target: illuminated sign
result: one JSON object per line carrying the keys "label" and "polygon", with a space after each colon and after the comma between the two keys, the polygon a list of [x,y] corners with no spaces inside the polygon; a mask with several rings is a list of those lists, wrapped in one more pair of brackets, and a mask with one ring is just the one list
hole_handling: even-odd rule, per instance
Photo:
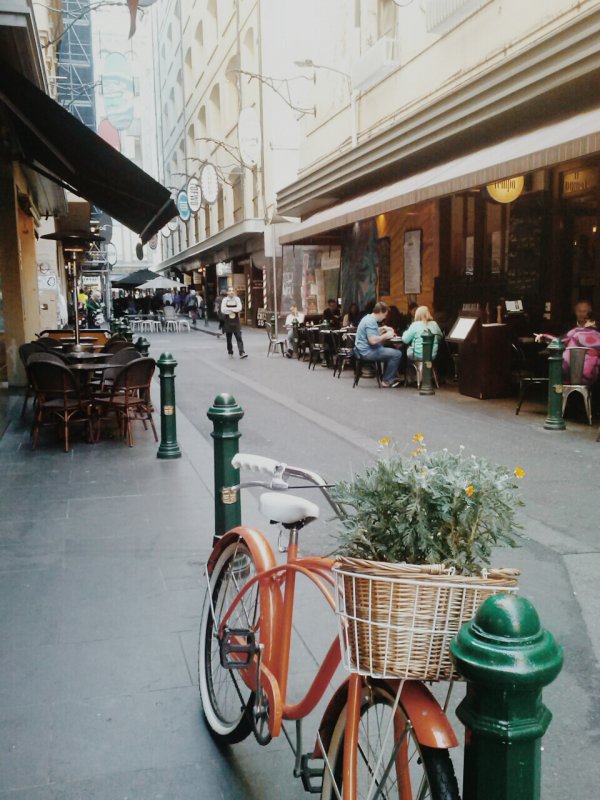
{"label": "illuminated sign", "polygon": [[517,176],[510,178],[501,180],[488,184],[486,187],[488,194],[494,201],[501,203],[510,203],[517,199],[522,193],[524,186],[524,176]]}
{"label": "illuminated sign", "polygon": [[574,171],[563,174],[563,195],[571,195],[585,193],[597,186],[598,178],[598,173],[596,168],[589,168]]}

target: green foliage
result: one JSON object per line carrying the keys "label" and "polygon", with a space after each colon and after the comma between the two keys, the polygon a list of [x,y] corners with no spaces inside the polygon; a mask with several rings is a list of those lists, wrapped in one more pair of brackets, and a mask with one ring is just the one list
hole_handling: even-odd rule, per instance
{"label": "green foliage", "polygon": [[379,459],[362,474],[337,485],[332,493],[346,514],[341,520],[339,553],[347,556],[391,562],[404,562],[416,564],[443,563],[463,574],[476,574],[489,565],[492,548],[499,546],[517,547],[515,537],[521,527],[516,520],[516,508],[523,505],[515,479],[525,476],[520,466],[513,471],[480,458],[465,456],[462,446],[458,453],[444,451],[429,453],[424,445],[422,434],[417,434],[414,439],[418,446],[409,457],[401,455],[387,440],[383,440]]}

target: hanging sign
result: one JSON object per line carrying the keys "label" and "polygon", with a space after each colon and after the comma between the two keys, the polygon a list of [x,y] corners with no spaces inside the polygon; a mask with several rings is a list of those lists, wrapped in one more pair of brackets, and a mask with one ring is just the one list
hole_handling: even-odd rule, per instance
{"label": "hanging sign", "polygon": [[238,142],[241,160],[247,167],[253,167],[257,165],[260,153],[261,137],[261,133],[260,122],[256,110],[252,107],[245,107],[240,112],[238,122]]}
{"label": "hanging sign", "polygon": [[517,199],[522,193],[524,186],[524,176],[517,176],[511,178],[505,179],[488,184],[486,189],[490,197],[497,202],[502,203],[510,203]]}
{"label": "hanging sign", "polygon": [[202,196],[207,204],[212,204],[217,201],[219,186],[218,175],[216,169],[212,163],[208,162],[202,167],[200,175],[200,181]]}
{"label": "hanging sign", "polygon": [[161,229],[161,233],[163,237],[167,238],[171,235],[171,231],[168,225],[166,225]]}
{"label": "hanging sign", "polygon": [[174,218],[170,219],[167,225],[170,231],[174,232],[177,230],[179,223],[178,217],[172,217]]}
{"label": "hanging sign", "polygon": [[202,199],[201,189],[199,181],[193,176],[188,182],[186,189],[189,208],[191,213],[197,213],[200,208]]}
{"label": "hanging sign", "polygon": [[596,187],[598,182],[598,172],[596,168],[587,168],[569,172],[563,174],[563,196],[579,194],[588,192]]}
{"label": "hanging sign", "polygon": [[188,200],[188,196],[185,190],[181,190],[177,196],[177,200],[176,204],[179,212],[179,216],[183,222],[188,222],[191,216],[191,212]]}
{"label": "hanging sign", "polygon": [[158,241],[158,236],[156,233],[149,241],[149,246],[151,250],[155,250],[157,249]]}

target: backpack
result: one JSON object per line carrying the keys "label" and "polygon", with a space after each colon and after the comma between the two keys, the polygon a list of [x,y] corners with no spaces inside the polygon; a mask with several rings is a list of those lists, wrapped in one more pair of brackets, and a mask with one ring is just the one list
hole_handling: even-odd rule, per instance
{"label": "backpack", "polygon": [[198,307],[198,303],[197,296],[195,295],[190,295],[188,298],[186,305],[189,309],[195,309]]}

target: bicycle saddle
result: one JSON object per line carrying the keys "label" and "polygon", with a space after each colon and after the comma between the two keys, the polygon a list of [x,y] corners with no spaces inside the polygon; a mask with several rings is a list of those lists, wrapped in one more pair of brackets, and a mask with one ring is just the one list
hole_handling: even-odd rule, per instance
{"label": "bicycle saddle", "polygon": [[319,517],[319,507],[307,499],[291,494],[280,492],[269,492],[261,495],[259,501],[259,511],[273,523],[281,524],[287,528],[301,528]]}

